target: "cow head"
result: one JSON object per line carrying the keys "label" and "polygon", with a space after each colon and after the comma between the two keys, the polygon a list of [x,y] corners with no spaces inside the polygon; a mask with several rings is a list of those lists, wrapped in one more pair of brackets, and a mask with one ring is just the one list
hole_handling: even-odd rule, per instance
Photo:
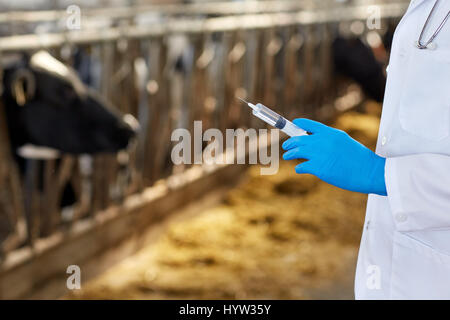
{"label": "cow head", "polygon": [[376,101],[381,103],[383,101],[386,83],[386,77],[383,72],[383,68],[374,55],[372,48],[366,44],[359,38],[346,38],[339,36],[334,39],[333,45],[334,65],[337,72],[346,76],[358,83],[367,95]]}
{"label": "cow head", "polygon": [[63,153],[80,154],[90,154],[102,152],[114,152],[126,148],[130,140],[135,134],[138,122],[130,115],[122,115],[92,90],[85,86],[81,81],[74,70],[57,60],[45,51],[39,51],[28,58],[24,58],[4,68],[3,84],[4,88],[3,99],[6,110],[13,149],[27,144],[55,149]]}

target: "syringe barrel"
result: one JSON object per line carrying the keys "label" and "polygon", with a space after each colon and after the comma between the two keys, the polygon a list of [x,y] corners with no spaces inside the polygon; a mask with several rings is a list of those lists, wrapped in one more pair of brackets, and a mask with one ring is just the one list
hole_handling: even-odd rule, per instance
{"label": "syringe barrel", "polygon": [[275,127],[279,129],[291,137],[295,136],[306,135],[307,133],[306,131],[298,127],[294,124],[288,120],[287,120],[280,115],[263,105],[258,103],[255,110],[253,110],[253,114],[270,125]]}
{"label": "syringe barrel", "polygon": [[262,120],[272,126],[276,126],[276,125],[280,118],[282,118],[280,115],[265,106],[260,103],[256,104],[256,109],[252,111],[254,115]]}

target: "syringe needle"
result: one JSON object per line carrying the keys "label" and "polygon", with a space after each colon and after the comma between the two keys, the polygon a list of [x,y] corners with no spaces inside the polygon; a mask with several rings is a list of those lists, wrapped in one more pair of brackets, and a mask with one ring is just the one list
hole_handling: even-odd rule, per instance
{"label": "syringe needle", "polygon": [[243,99],[239,97],[237,97],[239,100],[248,105],[248,102]]}
{"label": "syringe needle", "polygon": [[237,97],[237,98],[250,107],[255,110],[256,108],[256,106],[251,103],[250,103],[239,97]]}

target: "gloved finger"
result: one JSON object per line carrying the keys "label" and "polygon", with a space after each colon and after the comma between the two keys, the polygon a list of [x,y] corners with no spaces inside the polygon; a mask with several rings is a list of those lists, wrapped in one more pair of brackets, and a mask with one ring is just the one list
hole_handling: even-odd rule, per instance
{"label": "gloved finger", "polygon": [[290,138],[283,143],[282,148],[287,151],[296,147],[309,145],[308,144],[312,138],[312,136],[306,135],[304,136],[297,136]]}
{"label": "gloved finger", "polygon": [[295,170],[297,174],[313,174],[314,170],[314,167],[311,160],[309,161],[307,161],[300,164],[295,167]]}
{"label": "gloved finger", "polygon": [[327,126],[319,122],[308,119],[303,118],[299,118],[294,120],[293,119],[293,123],[300,128],[308,132],[313,133],[317,133],[326,128],[328,128]]}
{"label": "gloved finger", "polygon": [[312,153],[308,147],[297,147],[288,151],[283,154],[283,159],[286,160],[302,159],[306,159],[309,160],[311,156]]}

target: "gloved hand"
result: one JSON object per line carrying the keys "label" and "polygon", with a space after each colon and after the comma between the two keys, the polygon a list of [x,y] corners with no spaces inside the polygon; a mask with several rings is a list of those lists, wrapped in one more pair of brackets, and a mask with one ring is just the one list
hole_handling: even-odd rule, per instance
{"label": "gloved hand", "polygon": [[312,134],[305,136],[292,137],[283,143],[282,148],[288,151],[283,154],[283,160],[304,159],[309,160],[296,166],[295,170],[299,174],[312,174],[326,182],[343,189],[364,193],[372,193],[382,195],[387,195],[384,175],[386,159],[379,156],[352,138],[346,133],[340,130],[329,127],[321,123],[306,119],[297,119],[292,122]]}

